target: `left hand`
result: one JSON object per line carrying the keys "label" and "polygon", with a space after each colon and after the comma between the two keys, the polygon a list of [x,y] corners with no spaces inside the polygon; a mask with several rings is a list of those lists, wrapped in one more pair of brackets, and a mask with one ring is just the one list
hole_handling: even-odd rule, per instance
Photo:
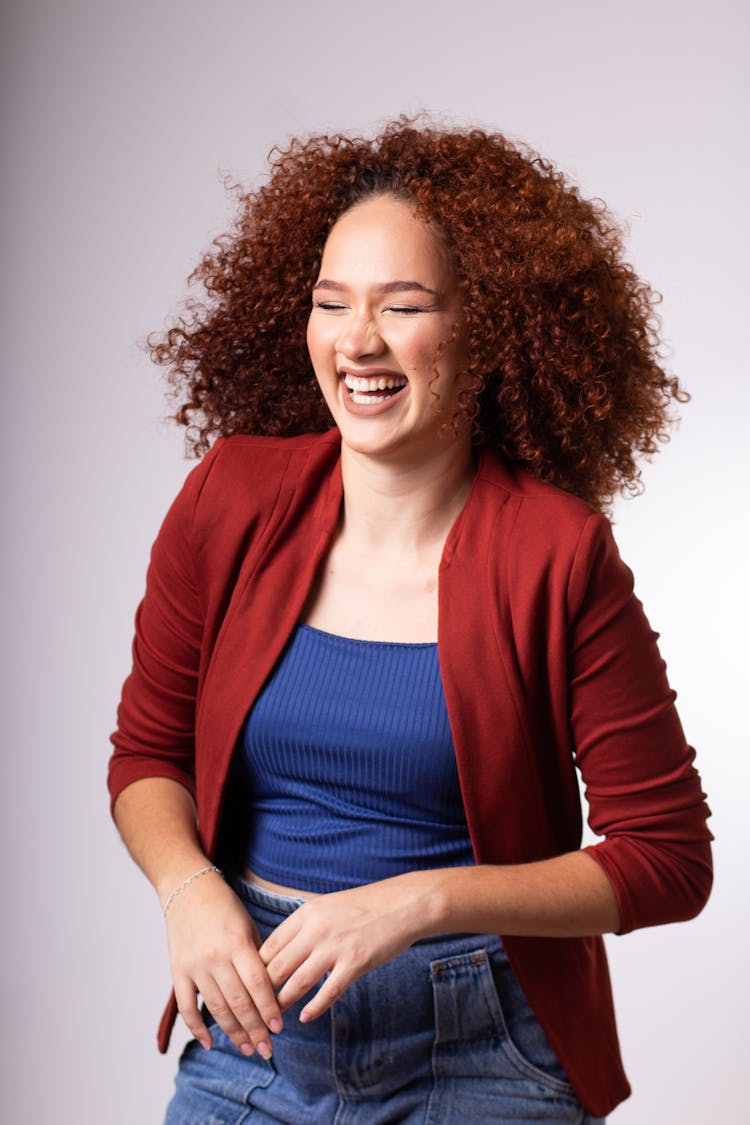
{"label": "left hand", "polygon": [[265,963],[282,1011],[294,1004],[320,981],[327,972],[331,974],[299,1015],[304,1023],[323,1014],[355,980],[366,972],[395,958],[424,934],[414,897],[409,893],[412,888],[397,877],[364,886],[317,896],[307,901],[274,930],[259,949],[260,958]]}

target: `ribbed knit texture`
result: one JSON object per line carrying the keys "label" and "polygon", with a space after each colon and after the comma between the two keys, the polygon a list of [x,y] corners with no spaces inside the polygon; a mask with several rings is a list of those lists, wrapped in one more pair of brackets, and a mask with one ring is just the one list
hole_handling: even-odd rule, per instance
{"label": "ribbed knit texture", "polygon": [[354,640],[300,625],[248,716],[233,767],[228,810],[243,862],[257,874],[276,883],[317,892],[327,892],[381,879],[409,870],[473,863],[473,858],[461,796],[435,644],[408,644]]}

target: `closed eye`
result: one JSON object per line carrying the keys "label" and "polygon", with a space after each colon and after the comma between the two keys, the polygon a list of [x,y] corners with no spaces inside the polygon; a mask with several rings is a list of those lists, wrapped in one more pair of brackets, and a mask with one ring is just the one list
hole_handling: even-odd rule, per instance
{"label": "closed eye", "polygon": [[428,307],[420,306],[399,305],[390,305],[385,311],[393,312],[404,315],[414,315],[424,313],[429,313],[437,310],[437,305]]}
{"label": "closed eye", "polygon": [[[404,316],[413,316],[419,314],[432,312],[437,310],[438,306],[431,306],[427,307],[419,306],[412,306],[404,304],[386,306],[382,311],[395,313]],[[351,307],[344,302],[332,300],[319,300],[313,297],[312,305],[314,309],[319,309],[323,311],[334,312],[346,311]]]}
{"label": "closed eye", "polygon": [[347,306],[339,302],[323,301],[318,301],[314,299],[313,302],[313,307],[321,309],[325,311],[341,311],[347,308]]}

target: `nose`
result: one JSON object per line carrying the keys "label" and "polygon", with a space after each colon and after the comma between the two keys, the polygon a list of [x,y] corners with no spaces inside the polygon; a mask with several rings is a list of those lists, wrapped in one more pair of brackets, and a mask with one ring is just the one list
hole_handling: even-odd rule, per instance
{"label": "nose", "polygon": [[384,349],[385,345],[377,324],[369,312],[356,313],[352,312],[342,324],[340,333],[337,339],[336,346],[338,353],[350,359],[359,359],[369,356],[380,355]]}

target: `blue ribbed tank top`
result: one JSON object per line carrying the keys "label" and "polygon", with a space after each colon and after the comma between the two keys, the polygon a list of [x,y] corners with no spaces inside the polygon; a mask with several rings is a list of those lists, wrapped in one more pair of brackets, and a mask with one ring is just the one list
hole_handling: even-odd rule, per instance
{"label": "blue ribbed tank top", "polygon": [[412,870],[474,863],[462,800],[439,667],[437,645],[365,641],[342,637],[300,624],[246,719],[232,768],[227,808],[232,839],[243,863],[261,877],[280,884],[324,893],[381,879]]}

